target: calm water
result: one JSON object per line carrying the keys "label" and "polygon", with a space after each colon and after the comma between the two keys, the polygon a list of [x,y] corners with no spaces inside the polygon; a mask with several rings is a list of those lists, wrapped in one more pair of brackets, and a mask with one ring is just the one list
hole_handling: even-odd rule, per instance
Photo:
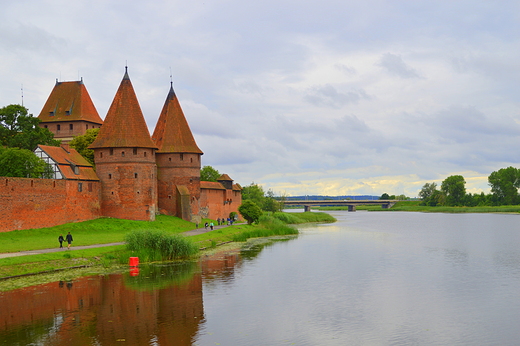
{"label": "calm water", "polygon": [[303,227],[299,238],[274,244],[246,253],[230,253],[208,258],[202,262],[177,265],[142,267],[135,277],[129,273],[83,278],[71,282],[53,283],[0,294],[0,345],[351,345],[520,345],[520,215],[468,214],[433,214],[392,212],[376,213],[360,212],[332,212],[338,219],[338,223]]}

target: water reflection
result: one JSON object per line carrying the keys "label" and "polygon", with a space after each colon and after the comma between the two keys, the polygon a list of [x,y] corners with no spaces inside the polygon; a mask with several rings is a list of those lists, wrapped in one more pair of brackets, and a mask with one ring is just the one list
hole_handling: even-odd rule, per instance
{"label": "water reflection", "polygon": [[201,273],[197,263],[181,263],[183,264],[165,265],[141,266],[139,276],[133,277],[129,273],[87,277],[68,282],[60,282],[26,288],[0,294],[0,339],[4,345],[113,345],[121,341],[126,345],[192,345],[192,340],[204,318]]}

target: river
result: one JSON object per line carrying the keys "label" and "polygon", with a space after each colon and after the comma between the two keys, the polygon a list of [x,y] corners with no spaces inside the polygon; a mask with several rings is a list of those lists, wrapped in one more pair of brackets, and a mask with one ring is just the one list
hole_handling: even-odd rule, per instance
{"label": "river", "polygon": [[138,272],[87,277],[68,282],[59,282],[0,293],[0,345],[310,345],[519,345],[520,334],[520,215],[492,214],[453,214],[386,212],[339,212],[331,212],[339,221],[332,224],[304,225],[298,238],[278,242],[243,253],[229,252],[207,257],[200,262],[171,265],[141,266]]}

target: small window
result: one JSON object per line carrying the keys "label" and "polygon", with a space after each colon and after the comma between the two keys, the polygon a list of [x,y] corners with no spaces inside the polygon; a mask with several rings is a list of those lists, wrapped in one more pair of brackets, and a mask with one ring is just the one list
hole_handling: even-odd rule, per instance
{"label": "small window", "polygon": [[60,131],[61,130],[61,126],[59,123],[57,126],[57,131]]}
{"label": "small window", "polygon": [[134,173],[134,178],[138,179],[136,178],[138,178],[138,173]]}
{"label": "small window", "polygon": [[83,184],[84,183],[78,183],[78,192],[82,192]]}
{"label": "small window", "polygon": [[133,148],[133,154],[136,155],[137,155],[137,152],[138,154],[137,148]]}
{"label": "small window", "polygon": [[88,191],[91,192],[93,191],[93,184],[92,183],[88,183]]}
{"label": "small window", "polygon": [[125,152],[123,150],[121,153],[122,158],[123,157],[125,156]]}
{"label": "small window", "polygon": [[172,160],[171,156],[170,158],[169,156],[169,162],[173,161]]}
{"label": "small window", "polygon": [[103,152],[100,152],[100,158],[104,157],[103,156]]}
{"label": "small window", "polygon": [[144,157],[147,157],[147,153],[148,152],[144,151]]}
{"label": "small window", "polygon": [[182,161],[184,157],[183,154],[180,154],[180,160]]}
{"label": "small window", "polygon": [[108,178],[111,179],[112,179],[112,174],[108,174]]}
{"label": "small window", "polygon": [[88,131],[88,125],[87,123],[86,128]]}
{"label": "small window", "polygon": [[50,117],[51,116],[54,116],[56,114],[54,113],[56,112],[53,111],[49,112]]}
{"label": "small window", "polygon": [[110,155],[113,155],[113,148],[110,148]]}
{"label": "small window", "polygon": [[44,125],[44,128],[48,128],[48,125]]}
{"label": "small window", "polygon": [[73,130],[73,124],[69,124],[69,130]]}

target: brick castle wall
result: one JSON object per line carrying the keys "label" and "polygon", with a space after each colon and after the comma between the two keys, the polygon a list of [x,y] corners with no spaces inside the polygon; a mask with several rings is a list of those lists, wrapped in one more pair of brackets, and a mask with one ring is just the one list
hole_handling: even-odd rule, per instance
{"label": "brick castle wall", "polygon": [[100,186],[99,182],[63,180],[0,177],[0,232],[24,229],[49,227],[71,222],[85,221],[101,217],[100,202]]}
{"label": "brick castle wall", "polygon": [[236,212],[239,216],[238,209],[242,202],[241,192],[239,191],[220,189],[208,189],[204,188],[201,189],[200,204],[200,208],[201,216],[204,217],[214,219],[221,218],[228,219],[230,212]]}

